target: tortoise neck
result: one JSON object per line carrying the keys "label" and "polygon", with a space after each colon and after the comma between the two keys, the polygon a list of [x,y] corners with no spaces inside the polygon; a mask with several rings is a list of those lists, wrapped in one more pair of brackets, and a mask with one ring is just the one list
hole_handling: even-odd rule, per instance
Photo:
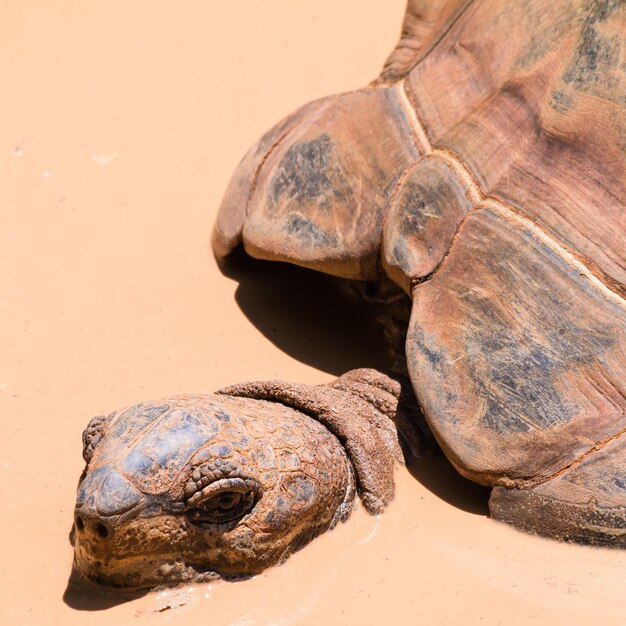
{"label": "tortoise neck", "polygon": [[424,417],[413,391],[409,377],[403,373],[395,372],[387,374],[373,369],[364,368],[349,371],[327,386],[337,389],[366,401],[395,424],[404,453],[417,457],[429,454],[438,449],[437,445]]}

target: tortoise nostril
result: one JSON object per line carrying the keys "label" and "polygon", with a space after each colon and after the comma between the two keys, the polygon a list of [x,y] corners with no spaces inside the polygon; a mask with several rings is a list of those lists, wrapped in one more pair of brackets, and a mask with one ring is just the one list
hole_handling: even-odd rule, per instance
{"label": "tortoise nostril", "polygon": [[75,522],[75,526],[78,531],[82,531],[84,528],[84,524],[83,519],[79,516],[77,516]]}
{"label": "tortoise nostril", "polygon": [[101,538],[107,538],[109,533],[108,529],[104,524],[100,523],[96,525],[96,531]]}

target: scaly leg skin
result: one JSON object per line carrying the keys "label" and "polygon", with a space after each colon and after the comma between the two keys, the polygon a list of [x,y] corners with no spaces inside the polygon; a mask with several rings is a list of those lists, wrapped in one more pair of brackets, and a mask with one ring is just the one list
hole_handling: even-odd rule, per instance
{"label": "scaly leg skin", "polygon": [[491,513],[494,518],[508,523],[522,530],[568,541],[626,549],[626,466],[624,462],[626,454],[626,438],[623,433],[601,447],[597,446],[577,461],[561,471],[548,481],[526,489],[515,489],[498,486],[493,489],[489,504]]}

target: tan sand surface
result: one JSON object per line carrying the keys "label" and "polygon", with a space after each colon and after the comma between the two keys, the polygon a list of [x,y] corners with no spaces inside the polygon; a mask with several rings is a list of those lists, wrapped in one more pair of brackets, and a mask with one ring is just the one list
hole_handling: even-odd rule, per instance
{"label": "tan sand surface", "polygon": [[264,129],[306,100],[365,84],[375,76],[398,34],[404,0],[183,0],[0,0],[0,543],[0,624],[231,624],[626,624],[626,554],[562,545],[518,533],[486,518],[486,493],[456,476],[443,460],[422,461],[412,471],[398,470],[398,496],[388,512],[376,519],[359,510],[350,520],[273,570],[247,582],[207,584],[128,600],[84,594],[67,582],[73,557],[69,540],[76,483],[82,468],[80,433],[90,417],[134,402],[180,392],[204,392],[241,380],[280,377],[309,383],[322,382],[351,367],[381,364],[381,341],[366,313],[328,278],[265,264],[238,267],[228,277],[219,273],[209,249],[210,228],[229,176],[246,149]]}

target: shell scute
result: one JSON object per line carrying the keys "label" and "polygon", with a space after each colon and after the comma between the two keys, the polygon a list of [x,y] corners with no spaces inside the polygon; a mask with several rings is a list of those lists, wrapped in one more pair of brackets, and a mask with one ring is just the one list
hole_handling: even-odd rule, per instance
{"label": "shell scute", "polygon": [[414,386],[437,438],[460,471],[481,482],[496,482],[502,475],[512,479],[547,477],[602,440],[623,429],[626,412],[626,364],[622,356],[626,345],[626,307],[614,294],[539,237],[536,230],[489,208],[477,209],[464,224],[442,266],[432,279],[415,287],[413,312],[407,341],[407,358]]}

